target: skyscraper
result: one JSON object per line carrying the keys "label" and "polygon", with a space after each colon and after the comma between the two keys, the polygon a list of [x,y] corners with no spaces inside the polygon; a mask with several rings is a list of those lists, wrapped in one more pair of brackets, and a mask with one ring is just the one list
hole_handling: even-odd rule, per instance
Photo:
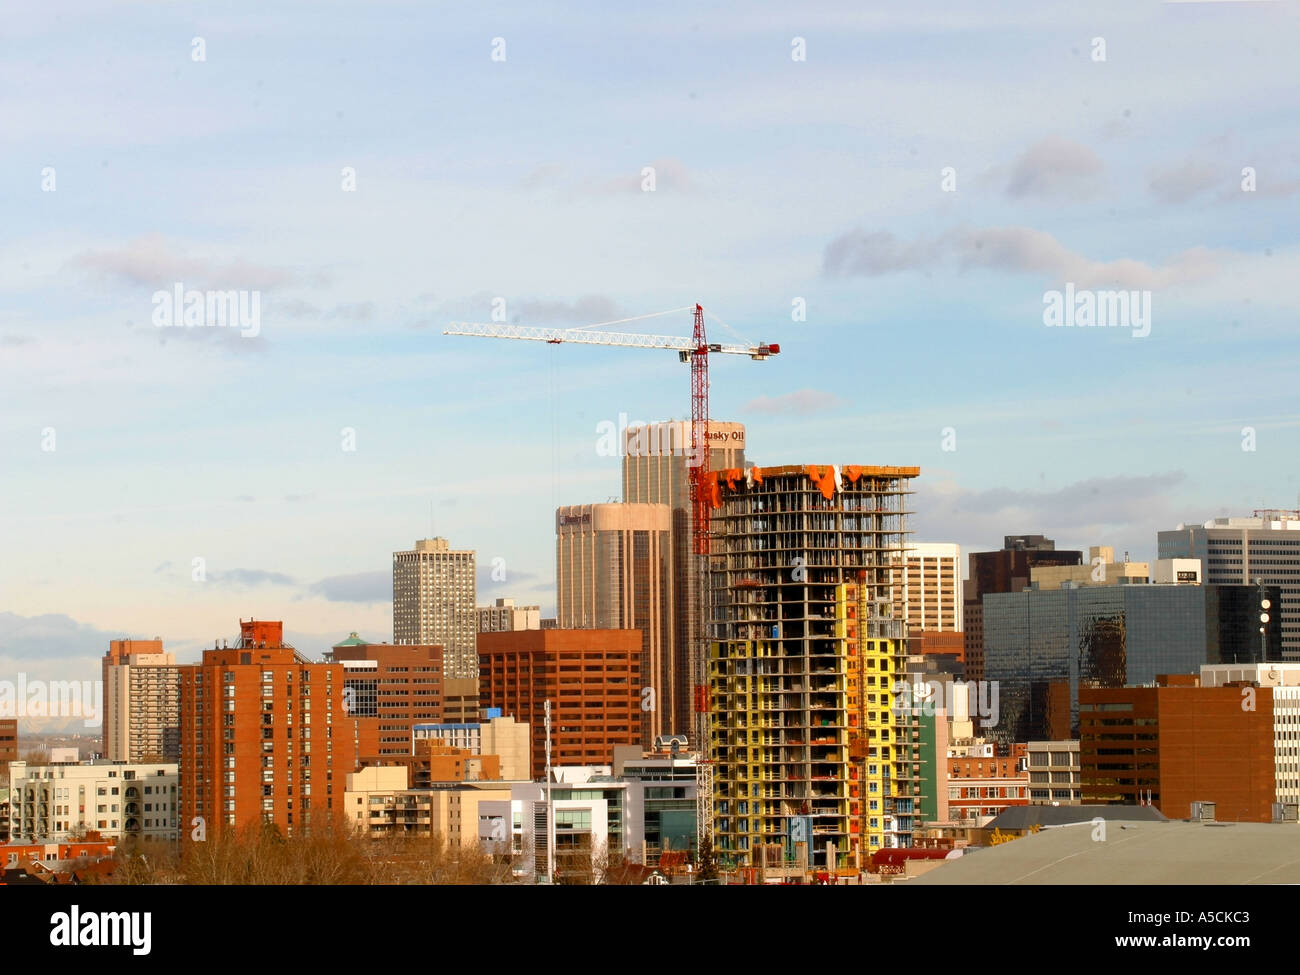
{"label": "skyscraper", "polygon": [[[985,594],[984,598],[985,678],[999,689],[1000,719],[989,733],[1004,747],[1020,741],[1077,738],[1080,687],[1122,687],[1126,684],[1149,684],[1162,674],[1194,674],[1205,664],[1241,664],[1280,657],[1280,629],[1271,624],[1263,652],[1258,632],[1259,592],[1254,587],[1238,586],[1146,584],[1118,577],[1114,585]],[[1271,600],[1279,598],[1277,586],[1265,590]]]}
{"label": "skyscraper", "polygon": [[[698,580],[693,553],[689,482],[691,463],[691,425],[689,421],[673,421],[632,426],[625,431],[622,463],[624,503],[667,504],[672,510],[673,606],[675,610],[673,649],[674,656],[671,728],[678,733],[693,733],[695,675],[692,666],[692,649],[699,631],[700,601],[696,592]],[[714,420],[708,426],[710,471],[744,468],[746,433],[744,424]]]}
{"label": "skyscraper", "polygon": [[1265,585],[1281,587],[1280,607],[1275,604],[1275,614],[1280,618],[1282,660],[1300,661],[1300,511],[1267,509],[1254,511],[1254,517],[1215,518],[1201,525],[1180,524],[1176,530],[1158,532],[1158,558],[1192,558],[1201,560],[1204,582],[1212,584],[1256,584],[1261,580]]}
{"label": "skyscraper", "polygon": [[112,640],[108,651],[102,659],[104,756],[109,761],[132,762],[178,761],[180,756],[180,694],[179,669],[173,654],[164,652],[161,637],[150,640]]}
{"label": "skyscraper", "polygon": [[435,644],[444,647],[445,676],[449,678],[478,678],[475,551],[469,550],[451,550],[447,538],[417,540],[414,550],[394,552],[393,559],[394,642],[398,644]]}
{"label": "skyscraper", "polygon": [[921,793],[919,715],[894,703],[894,683],[904,672],[906,653],[902,620],[893,616],[891,574],[903,550],[910,479],[920,474],[917,467],[787,466],[715,474],[712,634],[709,674],[715,846],[745,865],[782,864],[791,857],[825,869],[863,869],[872,850],[911,845]]}
{"label": "skyscraper", "polygon": [[562,506],[556,514],[556,550],[557,616],[559,629],[634,629],[640,631],[642,644],[640,671],[644,687],[636,689],[642,697],[641,744],[649,748],[656,736],[672,731],[686,733],[689,728],[673,727],[677,696],[682,684],[676,673],[677,660],[672,547],[672,509],[664,504],[609,504]]}
{"label": "skyscraper", "polygon": [[1072,566],[1082,564],[1082,551],[1057,551],[1053,540],[1040,535],[1004,536],[1004,548],[999,551],[970,553],[968,578],[964,585],[963,613],[964,617],[965,677],[971,680],[984,679],[985,650],[982,597],[986,594],[1017,592],[1030,586],[1030,569],[1037,566]]}

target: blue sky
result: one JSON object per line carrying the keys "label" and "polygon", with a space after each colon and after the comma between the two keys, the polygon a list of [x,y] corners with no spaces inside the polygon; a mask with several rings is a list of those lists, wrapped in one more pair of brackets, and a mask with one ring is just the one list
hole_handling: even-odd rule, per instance
{"label": "blue sky", "polygon": [[[0,63],[0,213],[0,669],[87,676],[110,636],[161,636],[187,660],[246,617],[279,618],[311,654],[355,629],[372,639],[391,639],[390,553],[433,531],[506,565],[507,579],[480,592],[553,606],[553,507],[616,497],[618,462],[596,452],[598,423],[687,416],[688,374],[673,354],[443,337],[449,320],[489,320],[494,297],[522,324],[574,325],[702,303],[743,337],[782,344],[770,362],[714,357],[712,415],[746,423],[752,461],[919,464],[914,537],[990,549],[1007,533],[1046,532],[1065,548],[1106,544],[1154,558],[1155,532],[1183,521],[1297,503],[1295,396],[1300,164],[1295,73],[1300,17],[1295,3],[780,3],[615,5],[362,3],[167,4],[118,0],[10,10]],[[1151,330],[1044,328],[1043,294],[1065,284],[1152,291]],[[152,294],[174,286],[260,292],[260,332],[154,327]],[[648,322],[652,331],[687,334],[689,314]],[[193,558],[206,559],[207,581],[191,581]],[[642,191],[642,168],[655,168],[655,191]]]}

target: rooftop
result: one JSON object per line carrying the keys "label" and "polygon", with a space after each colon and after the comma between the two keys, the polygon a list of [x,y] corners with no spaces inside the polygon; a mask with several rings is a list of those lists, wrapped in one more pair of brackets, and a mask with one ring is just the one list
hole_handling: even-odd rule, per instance
{"label": "rooftop", "polygon": [[1294,823],[1207,823],[1187,821],[1140,822],[1113,820],[1106,822],[1103,838],[1094,839],[1098,829],[1089,823],[1047,829],[986,849],[977,850],[910,882],[925,885],[1112,885],[1116,884],[1185,885],[1300,884],[1300,831]]}

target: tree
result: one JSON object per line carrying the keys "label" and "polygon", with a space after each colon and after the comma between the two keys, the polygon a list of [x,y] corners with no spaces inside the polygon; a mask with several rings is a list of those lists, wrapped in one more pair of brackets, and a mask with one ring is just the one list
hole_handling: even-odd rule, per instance
{"label": "tree", "polygon": [[706,835],[701,840],[696,860],[697,872],[697,879],[701,882],[713,882],[719,880],[719,871],[718,858],[710,836]]}

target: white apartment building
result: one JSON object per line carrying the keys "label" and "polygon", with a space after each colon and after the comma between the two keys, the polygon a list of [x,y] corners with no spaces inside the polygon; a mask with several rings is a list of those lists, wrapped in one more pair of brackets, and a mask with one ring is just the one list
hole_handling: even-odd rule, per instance
{"label": "white apartment building", "polygon": [[393,556],[393,608],[394,642],[398,644],[434,644],[444,647],[444,676],[449,679],[477,678],[479,674],[477,646],[478,618],[476,610],[476,575],[475,552],[471,550],[451,550],[446,538],[418,539],[413,550],[395,552]]}
{"label": "white apartment building", "polygon": [[178,767],[176,763],[135,764],[103,760],[32,767],[22,761],[10,763],[10,842],[66,842],[78,830],[96,830],[106,838],[176,841],[179,837]]}
{"label": "white apartment building", "polygon": [[528,606],[516,606],[512,598],[498,598],[492,606],[477,606],[478,632],[503,632],[521,630],[541,629],[540,607],[536,605]]}

